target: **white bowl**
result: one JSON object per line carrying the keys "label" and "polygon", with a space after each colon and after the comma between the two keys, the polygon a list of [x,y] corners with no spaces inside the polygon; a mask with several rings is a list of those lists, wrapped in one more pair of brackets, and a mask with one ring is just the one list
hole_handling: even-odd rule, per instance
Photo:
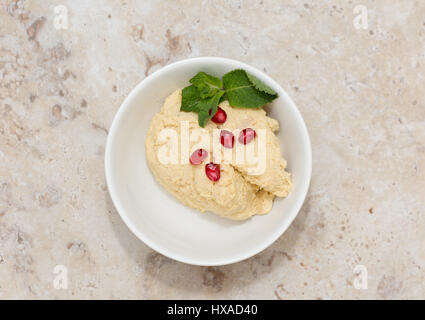
{"label": "white bowl", "polygon": [[[106,145],[105,166],[107,183],[112,200],[117,210],[131,231],[146,244],[161,254],[178,261],[194,265],[213,266],[234,263],[248,258],[265,249],[281,236],[295,218],[302,205],[308,190],[311,174],[311,147],[307,129],[300,113],[292,100],[277,83],[264,73],[248,65],[234,60],[212,57],[205,57],[184,60],[168,65],[144,79],[130,94],[122,104],[113,121]],[[236,222],[223,218],[211,213],[202,214],[181,204],[156,182],[146,162],[144,142],[151,119],[160,109],[166,97],[175,90],[188,85],[188,80],[198,72],[203,71],[220,77],[227,72],[237,68],[242,68],[257,77],[276,91],[280,95],[267,110],[270,116],[278,120],[281,128],[278,137],[293,180],[293,190],[287,198],[275,200],[272,211],[268,215],[256,216],[246,221]]]}

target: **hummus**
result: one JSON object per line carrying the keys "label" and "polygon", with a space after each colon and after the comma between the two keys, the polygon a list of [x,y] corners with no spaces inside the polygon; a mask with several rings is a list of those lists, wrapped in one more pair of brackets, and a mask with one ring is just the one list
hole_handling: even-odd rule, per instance
{"label": "hummus", "polygon": [[[181,90],[177,90],[167,98],[160,112],[155,115],[151,122],[146,139],[146,150],[147,162],[157,181],[169,192],[183,204],[203,212],[209,211],[234,220],[241,220],[246,219],[256,214],[266,214],[271,210],[275,196],[286,197],[290,191],[292,186],[290,175],[286,170],[286,162],[282,155],[278,140],[274,133],[280,128],[277,121],[266,116],[266,112],[262,109],[243,109],[230,107],[226,100],[219,105],[227,114],[227,121],[223,124],[217,124],[209,120],[204,129],[199,127],[197,113],[180,111],[181,101]],[[265,158],[258,161],[264,165],[260,173],[252,172],[253,167],[259,164],[235,162],[235,150],[222,148],[214,149],[214,131],[225,129],[233,132],[244,128],[250,128],[263,133],[264,149],[255,146],[257,152],[265,151]],[[223,160],[220,164],[221,168],[221,178],[216,182],[211,181],[205,174],[205,164],[218,158],[224,159],[226,152],[231,153],[229,162]],[[191,165],[188,160],[193,151],[201,147],[208,151],[208,157],[201,165]],[[184,146],[182,137],[187,135],[186,128],[190,136],[195,131],[211,136],[211,142],[200,139],[188,139],[188,147]],[[168,150],[168,156],[173,155],[176,161],[164,161],[164,150]],[[179,147],[173,148],[168,146],[172,140]],[[235,147],[238,143],[238,136],[235,135]],[[171,133],[176,132],[175,138]],[[261,137],[257,136],[256,141]]]}

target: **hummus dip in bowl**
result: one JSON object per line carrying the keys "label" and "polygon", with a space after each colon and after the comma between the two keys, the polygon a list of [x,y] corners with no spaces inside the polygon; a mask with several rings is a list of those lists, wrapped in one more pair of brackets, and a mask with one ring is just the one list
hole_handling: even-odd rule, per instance
{"label": "hummus dip in bowl", "polygon": [[[113,202],[118,212],[131,231],[148,246],[165,256],[184,263],[206,266],[214,266],[234,263],[248,258],[265,249],[281,236],[295,218],[302,205],[308,190],[311,174],[311,147],[307,129],[300,113],[292,100],[278,84],[263,72],[241,62],[223,58],[206,57],[183,60],[166,66],[144,79],[129,95],[122,104],[113,121],[107,140],[105,158],[105,167],[107,184]],[[272,211],[265,215],[254,216],[244,221],[232,221],[210,213],[200,213],[182,204],[157,183],[148,165],[146,157],[145,142],[151,120],[160,110],[166,97],[176,90],[187,86],[188,80],[200,70],[219,77],[234,69],[243,69],[256,77],[278,93],[279,97],[266,107],[267,114],[279,122],[280,129],[277,135],[283,155],[287,162],[287,170],[291,173],[292,183],[292,190],[286,198],[274,200]]]}

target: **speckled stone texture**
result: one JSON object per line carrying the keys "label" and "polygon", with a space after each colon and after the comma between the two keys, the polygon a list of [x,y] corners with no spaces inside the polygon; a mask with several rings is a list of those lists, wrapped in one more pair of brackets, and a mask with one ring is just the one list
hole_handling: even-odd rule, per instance
{"label": "speckled stone texture", "polygon": [[[55,1],[1,0],[0,8],[0,298],[152,299],[156,298],[365,299],[425,298],[425,2],[397,0],[331,1],[274,1],[270,0],[212,1],[61,0]],[[222,267],[196,267],[175,262],[156,253],[142,243],[127,229],[111,203],[104,176],[104,149],[109,126],[123,99],[143,78],[167,64],[181,59],[199,56],[220,56],[237,59],[263,70],[280,83],[292,97],[303,115],[311,135],[313,154],[313,172],[310,192],[296,220],[283,236],[267,250],[244,262]],[[63,264],[68,270],[68,289],[55,289],[54,267]],[[359,3],[365,5],[368,13],[368,29],[357,29],[353,23]],[[69,29],[55,28],[55,7],[62,5],[68,10]],[[364,265],[368,272],[368,289],[356,289],[355,267]]]}

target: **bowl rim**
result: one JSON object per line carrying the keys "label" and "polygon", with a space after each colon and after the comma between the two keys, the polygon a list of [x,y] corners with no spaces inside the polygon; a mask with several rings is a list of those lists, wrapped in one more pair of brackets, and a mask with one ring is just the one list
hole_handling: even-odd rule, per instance
{"label": "bowl rim", "polygon": [[[167,65],[156,71],[140,81],[136,87],[134,87],[121,104],[114,117],[107,138],[105,152],[105,174],[107,187],[112,201],[117,211],[121,218],[134,235],[150,248],[171,259],[187,264],[201,266],[221,266],[236,263],[250,258],[266,249],[282,236],[292,223],[298,214],[304,202],[308,192],[311,180],[312,168],[312,155],[311,142],[308,131],[303,118],[295,103],[281,86],[272,78],[262,71],[243,62],[237,60],[220,57],[206,56],[180,60]],[[147,83],[161,76],[168,71],[178,66],[183,66],[195,62],[214,62],[230,64],[236,64],[251,73],[260,75],[266,79],[280,90],[279,95],[283,97],[286,103],[291,108],[301,127],[306,143],[304,146],[306,153],[307,181],[302,183],[299,197],[293,207],[293,215],[283,223],[279,227],[272,236],[265,240],[263,244],[253,249],[246,254],[238,256],[232,259],[228,258],[207,263],[203,260],[197,260],[178,255],[167,249],[159,246],[152,240],[139,231],[128,216],[117,194],[115,187],[112,183],[112,167],[111,163],[112,153],[112,149],[118,128],[121,121],[132,101]]]}

